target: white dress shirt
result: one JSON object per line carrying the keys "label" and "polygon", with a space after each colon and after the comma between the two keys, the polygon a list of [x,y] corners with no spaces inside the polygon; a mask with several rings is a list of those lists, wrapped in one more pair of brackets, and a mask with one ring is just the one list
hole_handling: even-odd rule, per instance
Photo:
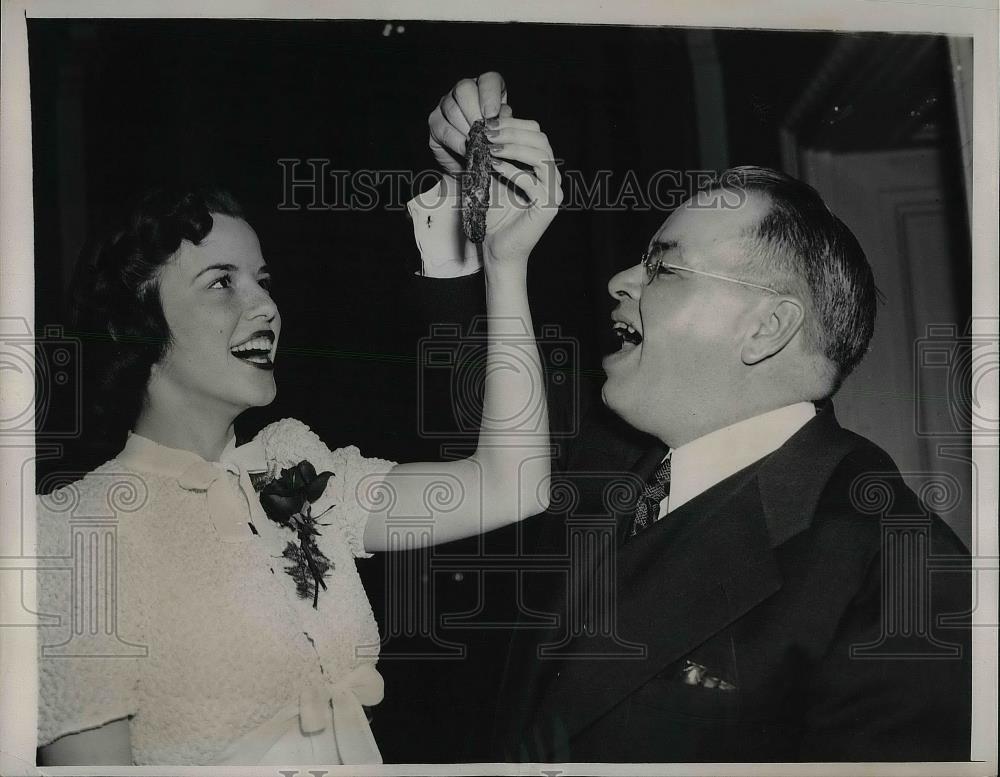
{"label": "white dress shirt", "polygon": [[712,432],[674,449],[671,453],[671,478],[669,496],[660,502],[660,518],[747,466],[778,449],[815,415],[815,406],[810,402],[800,402],[764,413]]}

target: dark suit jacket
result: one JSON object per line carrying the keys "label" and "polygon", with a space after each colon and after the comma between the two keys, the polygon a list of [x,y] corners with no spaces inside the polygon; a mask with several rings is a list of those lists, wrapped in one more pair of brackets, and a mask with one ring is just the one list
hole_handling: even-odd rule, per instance
{"label": "dark suit jacket", "polygon": [[[566,409],[580,413],[582,424],[576,439],[561,440],[552,509],[512,529],[524,534],[524,570],[517,594],[525,622],[513,633],[498,694],[493,748],[470,746],[476,760],[610,762],[968,760],[970,747],[971,675],[968,618],[971,586],[967,552],[945,523],[925,510],[883,450],[839,426],[830,404],[781,448],[684,505],[629,542],[623,543],[637,491],[667,450],[655,440],[636,433],[600,405],[587,407],[585,386],[577,403],[566,402],[549,386],[550,413],[555,428],[566,428]],[[482,309],[481,276],[416,281],[414,295],[428,320],[463,322]],[[490,704],[493,670],[466,662],[477,683],[473,696]],[[462,738],[478,742],[482,721],[478,717]],[[490,631],[500,653],[502,631]]]}
{"label": "dark suit jacket", "polygon": [[702,494],[623,544],[631,507],[598,503],[648,477],[665,452],[655,445],[636,465],[632,479],[611,473],[568,474],[576,495],[571,515],[546,515],[543,546],[553,559],[566,526],[610,513],[619,529],[593,558],[576,558],[576,584],[549,580],[534,599],[526,593],[527,609],[559,616],[557,627],[515,632],[499,697],[496,758],[515,761],[616,762],[968,760],[970,736],[971,660],[967,619],[971,589],[966,550],[942,520],[928,513],[904,483],[889,456],[871,442],[840,427],[829,405],[778,450]]}

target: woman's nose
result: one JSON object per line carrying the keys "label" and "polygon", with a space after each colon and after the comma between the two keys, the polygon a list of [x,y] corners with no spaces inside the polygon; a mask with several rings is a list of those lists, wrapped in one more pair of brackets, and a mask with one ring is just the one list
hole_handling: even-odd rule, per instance
{"label": "woman's nose", "polygon": [[247,318],[263,318],[270,323],[278,314],[278,309],[276,304],[268,292],[261,287],[258,287],[252,298],[248,301]]}
{"label": "woman's nose", "polygon": [[608,292],[615,299],[626,297],[638,300],[641,295],[642,288],[645,284],[646,274],[645,268],[641,262],[614,275],[608,282]]}

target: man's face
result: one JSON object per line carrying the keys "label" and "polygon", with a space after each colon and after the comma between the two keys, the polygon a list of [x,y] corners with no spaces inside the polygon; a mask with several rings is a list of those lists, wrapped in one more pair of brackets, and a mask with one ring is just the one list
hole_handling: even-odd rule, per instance
{"label": "man's face", "polygon": [[768,204],[763,198],[750,193],[738,208],[722,208],[722,197],[714,205],[699,208],[690,199],[669,217],[649,243],[649,251],[658,253],[664,264],[648,286],[646,270],[641,263],[614,276],[608,284],[609,292],[619,303],[612,314],[614,325],[623,339],[622,349],[604,358],[607,380],[603,390],[604,402],[634,427],[657,436],[673,448],[691,440],[691,429],[713,430],[713,416],[723,417],[719,409],[736,395],[742,371],[741,347],[750,321],[749,312],[761,302],[761,290],[680,269],[669,269],[666,265],[675,264],[751,282],[764,283],[761,279],[749,277],[744,264],[747,233],[767,214]]}

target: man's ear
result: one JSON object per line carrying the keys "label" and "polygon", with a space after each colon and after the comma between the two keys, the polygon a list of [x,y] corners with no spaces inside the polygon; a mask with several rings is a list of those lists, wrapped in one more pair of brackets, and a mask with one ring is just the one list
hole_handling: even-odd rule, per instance
{"label": "man's ear", "polygon": [[788,344],[803,325],[805,313],[802,303],[794,297],[780,297],[767,311],[766,316],[744,344],[741,353],[743,363],[747,365],[756,364],[778,353]]}

